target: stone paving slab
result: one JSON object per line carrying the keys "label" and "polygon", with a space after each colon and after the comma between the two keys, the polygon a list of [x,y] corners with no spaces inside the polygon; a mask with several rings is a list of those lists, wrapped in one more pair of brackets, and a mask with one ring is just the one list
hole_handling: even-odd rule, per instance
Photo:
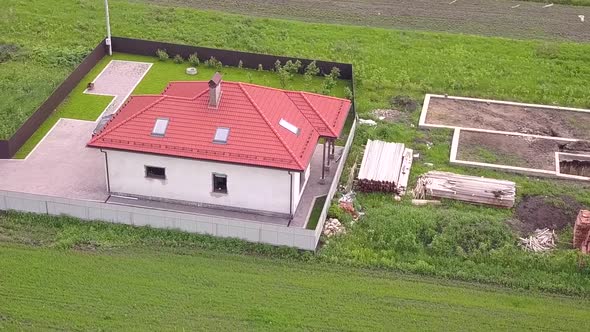
{"label": "stone paving slab", "polygon": [[104,116],[116,112],[129,96],[147,73],[153,64],[151,63],[117,60],[112,60],[94,80],[94,88],[91,90],[85,90],[84,93],[88,94],[114,96],[113,100],[107,107],[103,113]]}
{"label": "stone paving slab", "polygon": [[68,198],[104,201],[107,197],[106,178],[104,156],[98,149],[87,148],[86,144],[95,126],[94,122],[69,119],[60,119],[53,128],[25,160],[10,159],[6,160],[0,160],[0,189],[10,191],[21,192]]}

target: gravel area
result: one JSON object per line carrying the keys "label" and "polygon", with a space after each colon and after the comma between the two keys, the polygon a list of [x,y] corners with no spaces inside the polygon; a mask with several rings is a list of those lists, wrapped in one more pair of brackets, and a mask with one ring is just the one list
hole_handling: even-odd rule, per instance
{"label": "gravel area", "polygon": [[143,78],[150,68],[152,64],[148,63],[130,61],[116,60],[112,60],[99,75],[94,81],[94,90],[87,90],[83,93],[91,94],[115,96],[114,101],[105,109],[104,115],[111,114],[117,111],[131,93]]}

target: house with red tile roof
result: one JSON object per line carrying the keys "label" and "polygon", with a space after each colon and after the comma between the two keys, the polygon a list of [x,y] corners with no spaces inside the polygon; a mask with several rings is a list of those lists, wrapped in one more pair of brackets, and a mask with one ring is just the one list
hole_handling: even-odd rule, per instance
{"label": "house with red tile roof", "polygon": [[[308,181],[317,181],[322,179],[310,179],[310,162],[321,137],[330,151],[343,129],[351,104],[349,100],[305,92],[284,90],[237,82],[225,82],[217,72],[210,81],[171,82],[160,95],[133,95],[115,114],[100,121],[88,146],[99,149],[104,153],[107,172],[107,186],[110,194],[136,198],[258,213],[292,216]],[[331,153],[324,153],[323,162],[327,161]]]}

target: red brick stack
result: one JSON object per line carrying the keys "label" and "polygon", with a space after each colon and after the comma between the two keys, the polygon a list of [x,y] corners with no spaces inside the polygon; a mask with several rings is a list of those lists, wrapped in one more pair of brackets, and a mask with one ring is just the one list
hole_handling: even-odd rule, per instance
{"label": "red brick stack", "polygon": [[581,249],[584,253],[588,253],[590,246],[590,210],[581,210],[578,215],[574,228],[573,247]]}

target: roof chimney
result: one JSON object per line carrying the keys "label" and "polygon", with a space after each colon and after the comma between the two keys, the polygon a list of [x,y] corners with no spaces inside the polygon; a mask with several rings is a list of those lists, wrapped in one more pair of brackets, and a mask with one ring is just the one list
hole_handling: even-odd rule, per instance
{"label": "roof chimney", "polygon": [[217,108],[220,102],[221,94],[222,93],[221,89],[222,75],[218,72],[216,72],[211,79],[208,84],[209,84],[210,93],[209,100],[209,106]]}

